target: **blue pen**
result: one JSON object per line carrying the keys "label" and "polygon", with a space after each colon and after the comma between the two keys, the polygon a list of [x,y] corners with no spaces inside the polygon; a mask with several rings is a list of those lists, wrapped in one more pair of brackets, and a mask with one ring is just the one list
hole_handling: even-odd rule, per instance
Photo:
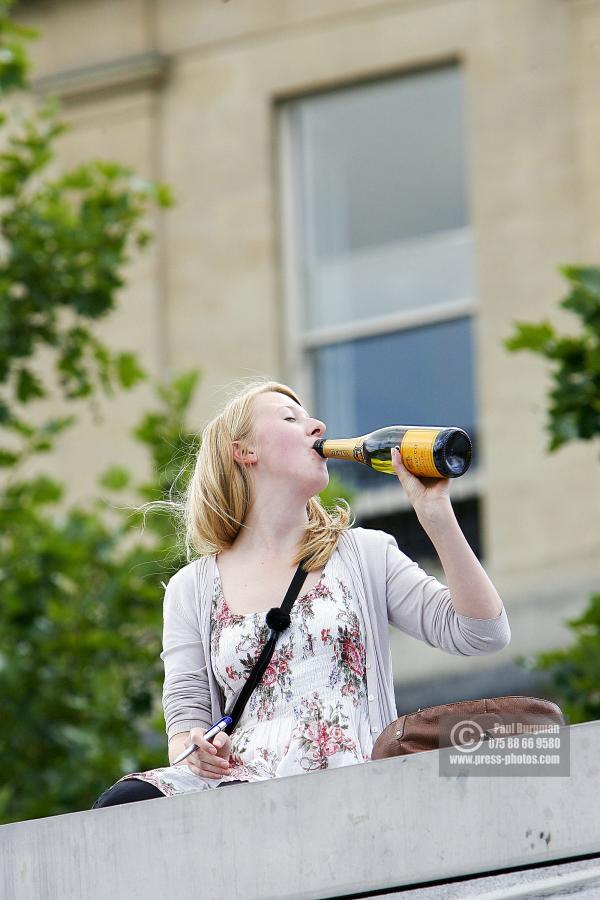
{"label": "blue pen", "polygon": [[[216,723],[205,733],[204,738],[205,740],[209,740],[215,736],[221,731],[225,729],[234,720],[229,716],[225,716]],[[194,744],[187,748],[170,764],[175,765],[182,761],[193,752],[198,749],[198,745]]]}

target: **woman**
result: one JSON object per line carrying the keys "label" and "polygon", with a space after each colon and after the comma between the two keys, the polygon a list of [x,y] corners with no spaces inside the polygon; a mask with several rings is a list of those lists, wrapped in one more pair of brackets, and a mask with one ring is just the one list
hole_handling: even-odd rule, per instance
{"label": "woman", "polygon": [[[95,807],[209,789],[226,784],[285,776],[368,761],[377,735],[397,717],[387,622],[420,640],[454,654],[475,655],[498,651],[510,642],[510,629],[502,602],[460,530],[449,499],[449,479],[418,479],[404,467],[397,451],[392,454],[393,467],[443,566],[447,587],[411,561],[385,532],[350,527],[348,505],[328,514],[316,496],[329,483],[326,462],[311,448],[326,426],[308,415],[295,393],[285,385],[270,381],[254,383],[240,392],[205,429],[184,505],[188,553],[199,556],[170,579],[165,596],[162,658],[165,666],[163,701],[171,762],[193,742],[199,747],[180,764],[124,776],[96,801]],[[266,611],[281,603],[299,562],[309,573],[291,612],[291,625],[279,638],[270,663],[231,736],[221,732],[210,743],[202,738],[208,727],[230,711],[270,632],[265,620]]]}

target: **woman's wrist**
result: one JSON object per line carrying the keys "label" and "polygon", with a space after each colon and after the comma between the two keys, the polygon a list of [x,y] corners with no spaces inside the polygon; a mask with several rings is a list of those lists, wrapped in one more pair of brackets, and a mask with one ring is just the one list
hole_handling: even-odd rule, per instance
{"label": "woman's wrist", "polygon": [[420,523],[430,539],[434,542],[439,533],[447,529],[449,525],[456,523],[456,517],[452,506],[449,497],[445,497],[433,501],[429,501],[426,506],[414,508]]}
{"label": "woman's wrist", "polygon": [[174,735],[169,739],[168,746],[168,752],[169,764],[189,745],[190,731],[181,732]]}

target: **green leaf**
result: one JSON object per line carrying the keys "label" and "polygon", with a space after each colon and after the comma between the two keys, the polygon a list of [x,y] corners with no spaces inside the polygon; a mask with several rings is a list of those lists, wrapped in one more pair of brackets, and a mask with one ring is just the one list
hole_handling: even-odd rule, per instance
{"label": "green leaf", "polygon": [[187,410],[191,401],[198,384],[200,376],[199,372],[193,370],[174,378],[172,385],[175,396],[174,402],[177,410],[182,413]]}
{"label": "green leaf", "polygon": [[561,302],[562,307],[580,316],[586,324],[592,326],[596,323],[600,323],[600,294],[595,294],[583,288],[577,287],[571,293],[568,297]]}
{"label": "green leaf", "polygon": [[548,349],[547,354],[548,358],[555,360],[560,360],[569,371],[580,371],[585,364],[587,356],[587,348],[586,343],[581,337],[558,337]]}
{"label": "green leaf", "polygon": [[14,466],[19,460],[20,455],[2,448],[0,448],[0,467],[6,468]]}
{"label": "green leaf", "polygon": [[600,374],[600,344],[594,347],[588,348],[585,366],[592,374]]}
{"label": "green leaf", "polygon": [[30,484],[30,497],[32,502],[41,506],[58,502],[64,494],[63,487],[55,480],[47,476],[42,475],[34,479]]}
{"label": "green leaf", "polygon": [[600,268],[596,267],[574,266],[565,265],[558,268],[565,277],[575,285],[580,286],[600,300]]}
{"label": "green leaf", "polygon": [[69,416],[55,417],[46,421],[40,428],[41,432],[50,436],[56,436],[64,432],[75,423],[76,419],[75,415],[67,415]]}
{"label": "green leaf", "polygon": [[147,377],[146,373],[140,366],[136,356],[132,353],[121,353],[116,356],[115,363],[116,375],[121,386],[126,389],[132,388],[133,386]]}
{"label": "green leaf", "polygon": [[3,425],[6,429],[14,432],[24,437],[29,438],[35,434],[36,430],[35,426],[28,424],[24,420],[13,417],[10,419],[3,423]]}
{"label": "green leaf", "polygon": [[164,208],[171,208],[174,204],[174,196],[171,187],[163,183],[157,184],[156,198],[158,205]]}
{"label": "green leaf", "polygon": [[549,322],[545,321],[539,324],[519,322],[514,323],[516,334],[504,341],[504,345],[508,350],[512,352],[520,350],[530,350],[537,353],[547,353],[553,341],[556,337],[555,331]]}
{"label": "green leaf", "polygon": [[16,392],[18,400],[22,403],[27,403],[34,399],[38,399],[47,395],[40,380],[30,369],[23,368],[16,371]]}
{"label": "green leaf", "polygon": [[131,476],[128,470],[117,465],[113,465],[106,470],[99,478],[100,485],[111,490],[119,491],[128,486],[131,480]]}

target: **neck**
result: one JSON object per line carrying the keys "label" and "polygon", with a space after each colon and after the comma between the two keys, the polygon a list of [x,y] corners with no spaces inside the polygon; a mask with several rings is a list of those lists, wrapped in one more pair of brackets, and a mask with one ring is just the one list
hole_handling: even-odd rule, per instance
{"label": "neck", "polygon": [[262,499],[257,498],[246,516],[244,523],[235,541],[235,549],[253,557],[259,565],[271,565],[275,563],[291,565],[308,525],[308,517],[305,503],[300,506],[282,505],[281,499]]}

